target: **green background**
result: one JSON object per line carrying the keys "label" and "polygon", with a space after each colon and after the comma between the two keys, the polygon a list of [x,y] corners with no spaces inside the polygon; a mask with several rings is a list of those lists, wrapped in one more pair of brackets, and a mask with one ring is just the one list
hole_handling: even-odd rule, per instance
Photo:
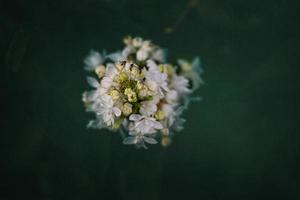
{"label": "green background", "polygon": [[[236,0],[199,0],[184,12],[188,0],[155,0],[147,1],[105,0],[74,0],[52,1],[9,0],[0,2],[0,25],[1,69],[0,73],[1,131],[0,199],[49,199],[201,199],[205,200],[216,199],[300,199],[300,183],[299,160],[300,156],[299,115],[299,67],[298,63],[300,47],[298,9],[295,1],[265,0],[242,1]],[[168,148],[163,148],[158,145],[152,146],[147,150],[122,145],[120,136],[106,131],[86,130],[86,122],[93,117],[84,110],[81,100],[81,93],[87,89],[86,73],[83,69],[83,59],[91,49],[113,51],[122,48],[121,38],[129,34],[150,39],[169,50],[168,60],[174,62],[177,57],[190,58],[201,55],[205,84],[196,93],[204,98],[201,103],[193,103],[184,115],[187,120],[184,131],[175,135],[173,144]],[[172,33],[165,33],[166,27],[172,27],[177,21],[177,25]]]}

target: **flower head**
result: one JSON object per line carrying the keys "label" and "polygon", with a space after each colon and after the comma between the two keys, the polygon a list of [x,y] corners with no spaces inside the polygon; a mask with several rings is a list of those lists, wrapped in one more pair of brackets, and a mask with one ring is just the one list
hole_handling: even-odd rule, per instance
{"label": "flower head", "polygon": [[89,56],[84,61],[86,70],[90,71],[95,73],[95,77],[88,77],[87,82],[93,89],[84,93],[82,98],[87,111],[95,113],[95,119],[88,122],[88,127],[101,129],[106,128],[112,130],[126,130],[123,144],[134,144],[139,147],[146,147],[146,144],[155,144],[160,137],[162,146],[166,146],[172,142],[170,138],[175,131],[179,131],[183,128],[183,124],[185,120],[180,117],[187,104],[187,100],[193,91],[198,87],[201,82],[199,66],[199,60],[197,57],[192,63],[182,59],[178,60],[178,69],[171,64],[165,62],[166,58],[165,51],[158,46],[154,44],[149,40],[144,40],[139,37],[127,37],[123,39],[125,46],[122,50],[108,54],[104,52],[101,54],[95,51],[91,51]]}

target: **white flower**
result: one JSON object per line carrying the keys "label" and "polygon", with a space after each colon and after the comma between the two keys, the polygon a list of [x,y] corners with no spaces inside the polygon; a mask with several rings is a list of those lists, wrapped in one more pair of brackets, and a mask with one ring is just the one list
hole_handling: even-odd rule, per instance
{"label": "white flower", "polygon": [[147,63],[147,67],[148,65],[149,69],[146,74],[146,83],[149,88],[153,91],[158,92],[161,97],[163,97],[164,96],[163,91],[169,91],[167,79],[168,77],[166,73],[161,73],[158,68],[158,67],[153,60],[148,60]]}
{"label": "white flower", "polygon": [[141,147],[148,148],[145,146],[145,142],[151,144],[156,144],[157,142],[155,139],[150,136],[155,133],[159,130],[163,128],[162,124],[158,122],[153,118],[152,117],[148,117],[136,114],[132,114],[131,116],[130,114],[129,120],[134,121],[134,125],[133,123],[129,130],[129,135],[131,135],[123,140],[123,144],[135,144]]}
{"label": "white flower", "polygon": [[96,116],[96,119],[94,120],[90,120],[87,125],[87,128],[92,128],[99,129],[106,128],[106,125],[103,121],[102,117]]}
{"label": "white flower", "polygon": [[100,85],[99,83],[95,78],[91,77],[87,77],[87,81],[90,86],[94,88],[94,90],[84,92],[83,95],[83,101],[87,103],[88,103],[87,110],[90,111],[93,106],[93,104],[89,104],[97,100],[101,95],[106,94],[108,90],[112,83],[110,78],[105,77],[103,78]]}
{"label": "white flower", "polygon": [[162,124],[159,122],[154,119],[156,118],[150,117],[149,117],[137,114],[132,114],[131,116],[130,114],[129,120],[134,122],[134,127],[133,125],[134,131],[131,132],[133,132],[144,135],[148,134],[152,134],[157,132],[157,130],[159,130],[163,128]]}
{"label": "white flower", "polygon": [[179,98],[178,93],[176,90],[171,90],[169,91],[168,91],[166,95],[166,99],[167,103],[172,104],[173,104],[177,103]]}
{"label": "white flower", "polygon": [[117,71],[114,65],[112,64],[107,64],[105,76],[102,78],[100,86],[102,86],[99,89],[99,94],[102,94],[100,95],[107,93],[108,90],[112,87],[114,83],[113,80],[117,72]]}
{"label": "white flower", "polygon": [[138,61],[143,61],[147,59],[148,55],[148,51],[145,50],[141,48],[141,49],[137,51],[136,57]]}
{"label": "white flower", "polygon": [[145,144],[145,142],[151,144],[156,144],[158,143],[154,138],[142,135],[137,133],[131,132],[129,134],[130,136],[125,138],[123,141],[123,144],[129,145],[134,144],[138,146],[139,147],[144,147],[146,150],[147,148]]}
{"label": "white flower", "polygon": [[132,45],[135,47],[140,47],[143,43],[143,39],[141,37],[137,37],[132,40]]}
{"label": "white flower", "polygon": [[114,78],[114,77],[117,73],[117,69],[116,69],[114,64],[110,63],[108,63],[106,69],[105,77],[106,76],[112,79]]}
{"label": "white flower", "polygon": [[199,88],[200,84],[203,84],[204,82],[201,77],[201,76],[203,72],[203,71],[200,65],[200,59],[197,57],[193,60],[192,65],[192,71],[190,73],[186,74],[186,77],[190,79],[192,83],[192,91],[194,91]]}
{"label": "white flower", "polygon": [[144,40],[141,48],[149,52],[153,49],[153,46],[151,45],[151,41],[147,40]]}
{"label": "white flower", "polygon": [[168,127],[173,125],[174,121],[175,121],[176,113],[174,108],[175,107],[169,104],[163,104],[161,110],[162,108],[162,110],[165,114],[167,120],[168,126]]}
{"label": "white flower", "polygon": [[121,55],[123,59],[127,59],[130,54],[134,52],[134,50],[132,46],[129,46],[125,47],[121,54]]}
{"label": "white flower", "polygon": [[140,109],[140,113],[145,116],[150,116],[154,115],[157,110],[157,107],[156,102],[152,101],[145,101],[140,104],[142,104]]}
{"label": "white flower", "polygon": [[191,91],[194,91],[199,88],[200,84],[204,83],[203,82],[201,75],[203,72],[203,71],[200,65],[200,61],[199,57],[197,57],[193,59],[192,63],[189,62],[183,59],[179,59],[178,62],[183,72],[182,71],[182,75],[191,81]]}
{"label": "white flower", "polygon": [[173,128],[176,131],[181,131],[183,128],[183,123],[186,121],[180,117],[184,109],[184,107],[182,106],[178,108],[174,109],[176,108],[172,105],[168,104],[163,104],[162,109],[162,110],[166,115],[167,123],[167,127]]}
{"label": "white flower", "polygon": [[86,65],[84,69],[88,71],[92,71],[100,65],[103,64],[105,55],[104,55],[105,53],[104,52],[102,56],[100,53],[93,50],[91,50],[89,55],[85,58],[84,63]]}
{"label": "white flower", "polygon": [[179,95],[185,95],[190,93],[192,91],[188,88],[189,84],[189,81],[185,77],[176,75],[176,74],[173,75],[172,86],[174,90],[176,90]]}
{"label": "white flower", "polygon": [[97,109],[96,110],[97,115],[99,115],[103,118],[103,122],[108,126],[112,126],[114,123],[115,118],[120,116],[121,115],[121,111],[118,107],[114,107],[113,105],[113,101],[110,95],[102,95],[99,100]]}
{"label": "white flower", "polygon": [[166,62],[166,58],[165,51],[158,46],[154,45],[150,40],[144,40],[139,37],[127,37],[124,39],[125,47],[121,50],[107,55],[105,52],[101,54],[95,51],[91,51],[89,56],[84,61],[86,70],[93,72],[96,78],[88,77],[87,82],[92,87],[91,91],[84,92],[82,98],[87,111],[92,112],[97,116],[87,124],[88,127],[101,129],[106,128],[113,130],[119,130],[125,144],[133,144],[139,147],[147,148],[145,143],[154,144],[159,142],[155,139],[160,139],[163,146],[166,145],[166,139],[170,139],[174,132],[182,130],[185,120],[181,118],[183,110],[187,108],[190,101],[195,100],[190,95],[199,85],[202,81],[200,77],[201,71],[199,58],[196,58],[191,62],[181,59],[178,60],[179,71],[174,65]]}
{"label": "white flower", "polygon": [[[86,92],[83,93],[83,101],[87,103],[95,101],[96,97],[97,98],[99,94],[99,89],[101,88],[99,83],[95,78],[91,77],[87,77],[87,81],[89,85],[95,89],[95,90],[90,91]],[[89,111],[89,109],[91,107],[87,107]]]}
{"label": "white flower", "polygon": [[111,61],[115,62],[115,63],[119,61],[124,60],[127,58],[123,56],[122,57],[122,52],[120,51],[116,51],[118,52],[111,53],[106,56],[106,58],[111,60]]}
{"label": "white flower", "polygon": [[95,78],[91,77],[87,77],[87,81],[90,86],[94,88],[96,88],[100,87],[100,84],[99,83]]}
{"label": "white flower", "polygon": [[157,61],[163,63],[165,62],[166,54],[166,52],[165,51],[161,49],[157,49],[157,50],[153,52],[152,57],[152,59]]}

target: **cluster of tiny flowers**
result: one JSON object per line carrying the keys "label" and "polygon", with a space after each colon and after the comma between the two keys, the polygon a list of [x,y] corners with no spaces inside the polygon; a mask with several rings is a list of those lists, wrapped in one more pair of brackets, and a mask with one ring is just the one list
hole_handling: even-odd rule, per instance
{"label": "cluster of tiny flowers", "polygon": [[182,113],[187,107],[191,99],[190,95],[198,88],[202,81],[200,77],[201,72],[199,58],[196,58],[191,62],[181,59],[178,60],[177,65],[173,65],[166,62],[166,58],[165,51],[148,40],[144,40],[139,37],[125,37],[124,42],[125,46],[123,50],[109,54],[91,51],[89,55],[84,61],[86,70],[94,73],[94,77],[89,76],[86,81],[94,90],[83,92],[83,101],[87,111],[95,113],[95,119],[88,122],[88,127],[100,129],[104,128],[115,131],[120,131],[124,144],[133,144],[139,147],[147,148],[145,143],[152,144],[157,144],[159,139],[162,146],[166,146],[170,144],[173,134],[183,129],[183,123],[186,121],[181,117]]}

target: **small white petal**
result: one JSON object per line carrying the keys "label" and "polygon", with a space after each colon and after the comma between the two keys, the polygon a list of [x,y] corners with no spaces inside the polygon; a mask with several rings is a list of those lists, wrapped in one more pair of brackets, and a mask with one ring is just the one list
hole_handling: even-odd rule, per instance
{"label": "small white petal", "polygon": [[152,55],[152,57],[155,61],[156,60],[160,62],[163,62],[164,63],[166,59],[166,52],[164,50],[160,49],[156,50]]}
{"label": "small white petal", "polygon": [[153,123],[153,127],[156,129],[163,129],[163,127],[161,123],[156,121],[152,121],[155,123]]}
{"label": "small white petal", "polygon": [[109,63],[105,66],[107,66],[106,69],[106,76],[111,78],[115,75],[117,71],[114,64],[110,63]]}
{"label": "small white petal", "polygon": [[87,77],[87,81],[89,85],[95,88],[97,88],[101,85],[99,83],[95,78],[91,77]]}
{"label": "small white petal", "polygon": [[142,49],[141,49],[137,52],[136,56],[137,60],[142,61],[146,60],[148,56],[148,52]]}
{"label": "small white petal", "polygon": [[96,119],[98,120],[93,120],[89,121],[89,124],[88,122],[87,128],[98,128],[99,129],[104,128],[104,125],[102,120]]}
{"label": "small white petal", "polygon": [[97,98],[97,94],[96,90],[91,90],[93,91],[84,92],[83,97],[83,101],[90,101],[88,102],[93,101]]}
{"label": "small white petal", "polygon": [[101,54],[93,50],[91,50],[90,54],[84,59],[84,63],[86,66],[85,65],[85,70],[89,71],[93,71],[98,65],[102,64],[104,60]]}
{"label": "small white petal", "polygon": [[107,55],[107,56],[105,57],[115,62],[117,62],[121,60],[122,60],[122,53],[119,51],[115,52]]}
{"label": "small white petal", "polygon": [[149,71],[158,71],[158,68],[156,63],[152,60],[147,60],[147,66],[149,67]]}
{"label": "small white petal", "polygon": [[200,75],[203,73],[203,69],[201,67],[201,62],[199,57],[197,57],[193,59],[192,64],[192,69]]}
{"label": "small white petal", "polygon": [[130,56],[128,55],[132,53],[134,49],[133,48],[132,46],[129,46],[125,47],[121,54],[123,59],[127,59],[127,57]]}
{"label": "small white petal", "polygon": [[143,138],[145,142],[149,143],[150,144],[157,144],[158,143],[154,138],[146,137],[144,136]]}
{"label": "small white petal", "polygon": [[142,105],[140,109],[140,113],[143,115],[148,116],[153,115],[157,110],[157,105],[151,101],[145,101],[141,103],[143,104]]}
{"label": "small white petal", "polygon": [[121,110],[119,108],[115,107],[113,107],[113,111],[115,115],[115,116],[119,117],[121,114]]}
{"label": "small white petal", "polygon": [[108,78],[109,77],[104,77],[101,81],[101,86],[106,89],[110,88],[110,87],[112,84],[112,79]]}
{"label": "small white petal", "polygon": [[131,116],[130,114],[129,120],[134,121],[140,121],[142,118],[142,116],[137,114],[132,114]]}
{"label": "small white petal", "polygon": [[140,37],[135,37],[137,38],[133,38],[132,43],[134,47],[140,47],[143,43],[143,39]]}
{"label": "small white petal", "polygon": [[123,144],[128,144],[126,145],[133,144],[137,144],[138,142],[138,138],[134,136],[128,136],[130,137],[126,137],[123,141]]}
{"label": "small white petal", "polygon": [[171,104],[177,102],[178,98],[178,93],[174,90],[170,90],[166,95],[166,101]]}
{"label": "small white petal", "polygon": [[174,89],[179,93],[177,94],[184,95],[189,93],[192,91],[188,88],[189,84],[189,80],[182,76],[179,76],[175,75],[174,77],[173,75],[172,85]]}

